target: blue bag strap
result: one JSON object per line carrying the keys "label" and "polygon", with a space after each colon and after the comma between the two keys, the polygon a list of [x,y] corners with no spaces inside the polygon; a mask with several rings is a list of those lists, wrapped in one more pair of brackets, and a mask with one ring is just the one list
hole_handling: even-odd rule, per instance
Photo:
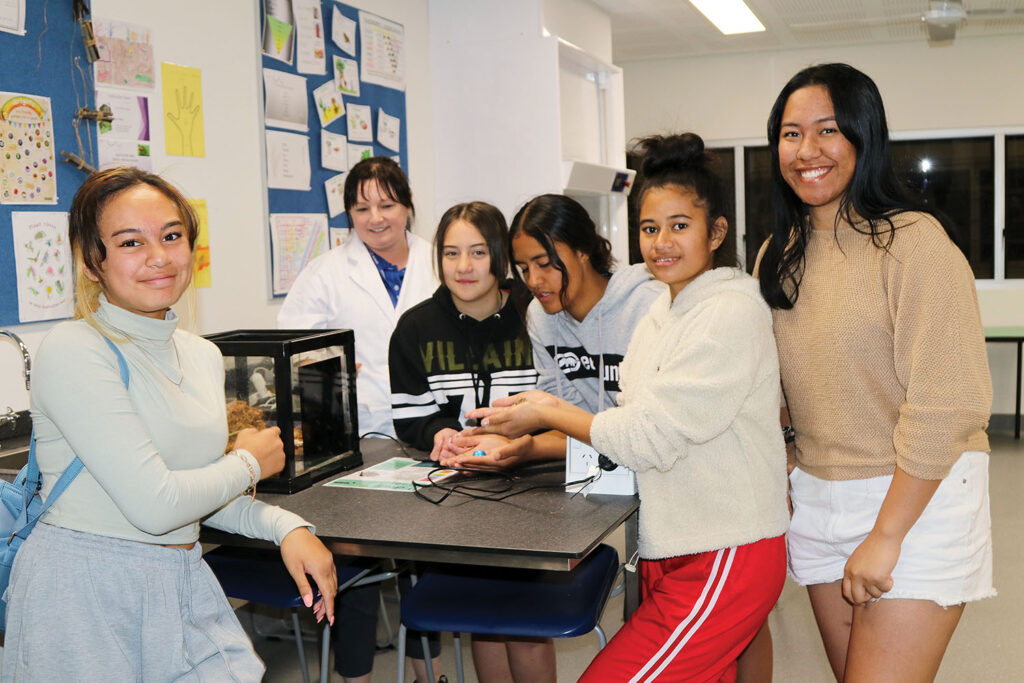
{"label": "blue bag strap", "polygon": [[[33,520],[27,520],[28,508],[28,499],[20,517],[17,532],[20,536],[24,530],[26,534],[33,528],[35,523],[51,506],[81,471],[83,467],[82,461],[76,456],[63,472],[51,490],[44,504]],[[41,487],[41,478],[35,454],[36,442],[33,429],[30,445],[26,478],[27,482],[34,482],[34,490],[26,489],[26,495],[31,497],[38,494]],[[107,337],[103,336],[104,341],[114,352],[118,362],[121,379],[127,390],[130,382],[130,373],[124,356],[117,346]]]}

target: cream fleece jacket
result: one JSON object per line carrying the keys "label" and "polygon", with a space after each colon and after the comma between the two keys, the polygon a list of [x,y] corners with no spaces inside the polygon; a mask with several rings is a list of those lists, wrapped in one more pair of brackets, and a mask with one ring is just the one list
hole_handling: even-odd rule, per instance
{"label": "cream fleece jacket", "polygon": [[659,559],[749,543],[781,535],[788,529],[786,458],[779,420],[779,369],[770,313],[753,278],[736,269],[720,268],[705,273],[686,286],[672,302],[667,291],[654,302],[648,315],[638,324],[621,367],[619,406],[596,415],[590,432],[595,449],[636,472],[641,504],[639,522],[641,557]]}

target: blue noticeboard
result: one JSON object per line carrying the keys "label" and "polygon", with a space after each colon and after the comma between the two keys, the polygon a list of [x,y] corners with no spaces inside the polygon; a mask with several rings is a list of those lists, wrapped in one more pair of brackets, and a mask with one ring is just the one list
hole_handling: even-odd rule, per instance
{"label": "blue noticeboard", "polygon": [[[337,174],[336,170],[323,168],[321,154],[321,127],[313,91],[334,78],[333,61],[337,56],[359,63],[360,81],[359,97],[341,93],[346,110],[352,105],[368,105],[371,110],[372,143],[350,141],[350,144],[372,145],[374,156],[398,156],[403,170],[408,174],[406,107],[404,91],[362,81],[363,69],[359,9],[331,0],[324,0],[320,3],[324,35],[326,74],[302,74],[297,71],[294,51],[292,65],[263,53],[262,64],[264,68],[301,76],[306,79],[308,113],[307,118],[308,132],[298,133],[307,136],[311,171],[310,189],[306,191],[268,188],[268,213],[316,213],[329,214],[324,182]],[[335,44],[332,34],[332,20],[334,8],[338,9],[344,17],[354,22],[356,27],[350,39],[355,45],[355,55],[344,52]],[[381,145],[377,139],[378,118],[381,110],[400,121],[399,150],[396,152]],[[347,136],[347,114],[328,123],[324,130]],[[328,221],[330,227],[349,228],[346,215],[342,213]],[[298,132],[268,125],[267,130],[279,130],[292,133]],[[260,29],[266,24],[262,1]]]}
{"label": "blue noticeboard", "polygon": [[[57,204],[0,204],[0,326],[19,325],[17,285],[11,215],[14,211],[68,211],[73,196],[87,176],[87,172],[61,160],[60,151],[79,152],[73,122],[77,107],[92,106],[92,67],[86,59],[79,28],[74,21],[71,0],[52,0],[45,2],[26,1],[25,36],[0,32],[0,53],[3,57],[3,66],[0,72],[0,91],[14,92],[45,97],[50,99],[57,195]],[[95,124],[83,120],[78,129],[86,152],[96,149]]]}

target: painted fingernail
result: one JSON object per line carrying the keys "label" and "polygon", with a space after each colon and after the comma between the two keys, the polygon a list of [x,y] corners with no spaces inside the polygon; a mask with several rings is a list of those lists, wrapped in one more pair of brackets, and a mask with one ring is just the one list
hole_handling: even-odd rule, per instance
{"label": "painted fingernail", "polygon": [[486,455],[485,451],[480,449],[473,451],[473,456],[476,457],[482,457]]}

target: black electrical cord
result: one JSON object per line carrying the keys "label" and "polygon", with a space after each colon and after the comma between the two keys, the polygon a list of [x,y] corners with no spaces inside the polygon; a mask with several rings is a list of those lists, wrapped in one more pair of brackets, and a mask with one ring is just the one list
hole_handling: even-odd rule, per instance
{"label": "black electrical cord", "polygon": [[[435,505],[440,505],[454,493],[478,500],[501,501],[531,491],[549,489],[563,489],[567,487],[591,483],[600,477],[600,473],[575,481],[533,485],[520,489],[512,490],[515,481],[522,478],[516,475],[500,471],[481,470],[469,468],[450,468],[438,467],[430,471],[426,478],[428,483],[413,482],[413,491],[416,496]],[[453,471],[481,475],[471,479],[449,484],[444,481],[434,481],[434,475],[447,471]],[[494,481],[495,478],[503,480],[504,486],[498,490],[468,485],[483,481]],[[424,493],[425,489],[445,491],[440,498],[433,498]],[[476,492],[483,492],[484,496]]]}

